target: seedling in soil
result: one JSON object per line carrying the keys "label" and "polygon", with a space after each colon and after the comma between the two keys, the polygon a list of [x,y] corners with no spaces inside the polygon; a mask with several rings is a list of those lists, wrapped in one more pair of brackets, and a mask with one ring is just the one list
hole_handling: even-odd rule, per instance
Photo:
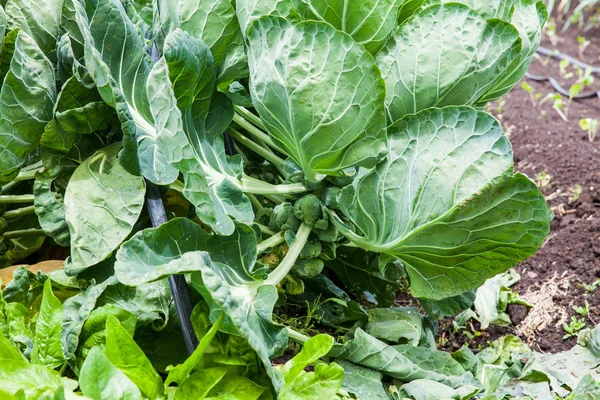
{"label": "seedling in soil", "polygon": [[559,62],[559,70],[561,77],[565,79],[569,79],[573,77],[575,73],[571,72],[568,72],[567,70],[570,64],[568,60],[564,59]]}
{"label": "seedling in soil", "polygon": [[545,32],[553,46],[556,46],[558,39],[558,37],[556,33],[556,23],[554,19],[551,19],[547,22]]}
{"label": "seedling in soil", "polygon": [[594,293],[598,286],[600,286],[600,279],[598,279],[591,284],[584,284],[586,283],[579,285],[582,287],[586,290],[586,295],[588,296]]}
{"label": "seedling in soil", "polygon": [[570,190],[569,204],[573,204],[574,203],[578,200],[582,193],[582,187],[578,184],[576,184],[568,190]]}
{"label": "seedling in soil", "polygon": [[549,93],[540,102],[539,104],[541,105],[546,102],[546,101],[551,100],[553,101],[553,105],[552,107],[559,115],[565,122],[568,122],[568,118],[562,110],[564,108],[564,104],[561,95],[556,93]]}
{"label": "seedling in soil", "polygon": [[537,106],[537,101],[541,98],[542,94],[543,93],[535,93],[535,88],[527,83],[528,82],[523,82],[522,87],[529,95],[530,100],[534,108],[535,107]]}
{"label": "seedling in soil", "polygon": [[579,314],[584,317],[588,317],[589,319],[590,306],[587,300],[585,300],[585,305],[583,306],[573,306],[573,310]]}
{"label": "seedling in soil", "polygon": [[582,318],[580,319],[575,316],[572,316],[571,321],[568,325],[565,323],[563,323],[563,329],[568,333],[563,336],[563,340],[569,339],[569,338],[577,336],[577,335],[581,329],[582,329],[586,326],[585,319]]}
{"label": "seedling in soil", "polygon": [[586,48],[592,43],[584,37],[583,36],[579,36],[577,37],[578,45],[578,51],[581,58],[582,58]]}
{"label": "seedling in soil", "polygon": [[550,182],[551,176],[546,173],[546,171],[541,171],[543,172],[538,173],[535,177],[536,184],[541,188],[546,187],[550,185]]}
{"label": "seedling in soil", "polygon": [[590,118],[583,118],[585,119],[580,119],[579,124],[580,128],[588,133],[588,138],[590,142],[593,142],[600,128],[600,125],[599,120]]}

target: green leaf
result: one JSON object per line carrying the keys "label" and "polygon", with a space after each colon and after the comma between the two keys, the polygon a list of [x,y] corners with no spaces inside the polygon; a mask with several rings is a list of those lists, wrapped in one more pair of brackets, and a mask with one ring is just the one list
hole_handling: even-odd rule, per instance
{"label": "green leaf", "polygon": [[485,280],[527,258],[541,246],[549,230],[549,211],[543,196],[532,181],[520,174],[512,175],[512,152],[499,124],[493,117],[468,107],[449,107],[426,110],[399,121],[390,128],[388,159],[376,168],[361,170],[352,184],[341,190],[340,209],[346,218],[357,227],[356,232],[332,212],[333,222],[352,241],[366,250],[385,253],[397,257],[403,262],[410,277],[411,293],[416,297],[437,300],[457,295],[480,286]]}
{"label": "green leaf", "polygon": [[258,400],[265,391],[265,388],[242,376],[229,376],[220,381],[216,386],[214,386],[206,400],[227,400],[231,399],[242,400]]}
{"label": "green leaf", "polygon": [[[329,354],[330,357],[348,361],[373,370],[380,371],[386,375],[407,382],[417,379],[429,379],[455,387],[476,383],[472,374],[462,371],[462,375],[453,375],[454,369],[445,369],[443,364],[434,370],[429,370],[425,362],[422,367],[418,358],[416,363],[393,347],[389,346],[358,328],[353,339],[342,345],[336,345]],[[414,347],[416,353],[422,351],[427,358],[433,351],[426,348]],[[402,346],[406,348],[413,346]]]}
{"label": "green leaf", "polygon": [[366,368],[344,361],[340,361],[339,364],[344,370],[344,374],[342,388],[351,393],[355,394],[359,399],[382,400],[389,400],[390,398],[383,385],[382,380],[383,375],[381,372]]}
{"label": "green leaf", "polygon": [[423,321],[423,316],[415,307],[397,307],[395,308],[382,308],[372,309],[368,311],[369,318],[366,328],[366,332],[379,339],[386,340],[393,343],[406,343],[417,347],[425,333],[425,329]]}
{"label": "green leaf", "polygon": [[453,316],[471,307],[475,299],[475,291],[468,291],[468,292],[444,299],[436,301],[424,299],[419,299],[420,304],[429,316],[435,319],[441,319],[447,317]]}
{"label": "green leaf", "polygon": [[521,39],[521,43],[520,56],[511,67],[510,73],[504,75],[486,95],[477,102],[476,106],[482,106],[487,102],[498,98],[509,92],[523,77],[528,69],[540,43],[542,35],[542,28],[548,18],[548,14],[542,1],[528,0],[514,0],[514,10],[509,21],[517,30]]}
{"label": "green leaf", "polygon": [[0,365],[4,366],[11,365],[19,367],[22,366],[27,365],[27,360],[23,354],[6,338],[4,334],[0,334]]}
{"label": "green leaf", "polygon": [[63,322],[63,307],[52,291],[52,283],[50,279],[46,279],[43,290],[43,296],[36,324],[34,343],[31,356],[31,362],[34,364],[39,364],[48,366],[53,369],[61,366],[66,362],[62,350],[60,334]]}
{"label": "green leaf", "polygon": [[121,326],[120,321],[113,317],[109,317],[106,326],[106,342],[105,355],[110,362],[122,372],[134,383],[135,383],[145,397],[152,399],[162,396],[163,392],[163,384],[162,379],[158,374],[144,353],[134,340],[129,332]]}
{"label": "green leaf", "polygon": [[97,301],[107,287],[117,284],[116,278],[110,278],[99,284],[90,286],[84,291],[79,294],[69,298],[63,303],[63,311],[64,315],[61,333],[61,338],[63,353],[68,363],[76,374],[79,370],[75,354],[79,344],[81,331],[86,321],[96,306]]}
{"label": "green leaf", "polygon": [[292,158],[303,170],[308,180],[317,181],[321,175],[341,175],[344,169],[355,166],[374,166],[385,150],[386,122],[382,105],[385,94],[384,83],[370,55],[347,34],[337,31],[328,23],[309,21],[293,24],[283,19],[274,17],[264,17],[252,23],[248,30],[250,85],[253,102],[267,130],[280,150]]}
{"label": "green leaf", "polygon": [[65,193],[66,220],[69,227],[71,238],[71,256],[64,269],[73,274],[80,272],[98,263],[108,257],[130,233],[142,210],[144,204],[145,184],[142,178],[128,173],[119,163],[117,159],[119,144],[114,144],[99,151],[80,165],[72,175]]}
{"label": "green leaf", "polygon": [[213,388],[215,386],[224,378],[227,373],[227,369],[223,367],[216,367],[214,368],[209,368],[203,369],[189,376],[176,390],[174,396],[174,400],[201,399],[205,399]]}
{"label": "green leaf", "polygon": [[[226,157],[222,133],[233,119],[233,107],[230,101],[224,94],[215,93],[215,67],[209,48],[203,43],[180,30],[176,30],[165,39],[164,56],[157,64],[168,71],[178,106],[181,110],[182,120],[164,121],[177,125],[177,128],[163,130],[157,141],[170,163],[183,173],[185,180],[184,195],[196,208],[196,212],[200,219],[220,235],[231,235],[235,228],[233,220],[248,224],[252,222],[254,216],[251,203],[241,190],[242,160],[240,156]],[[170,91],[169,80],[161,82],[165,85],[157,94]]]}
{"label": "green leaf", "polygon": [[381,70],[386,86],[386,104],[390,121],[394,122],[409,114],[413,114],[430,107],[440,107],[450,105],[471,105],[480,103],[480,98],[488,96],[488,91],[495,90],[495,86],[507,75],[512,74],[514,61],[518,60],[521,48],[518,31],[509,23],[495,19],[485,20],[475,11],[462,4],[451,3],[438,6],[433,6],[419,12],[397,30],[376,57],[376,63]]}
{"label": "green leaf", "polygon": [[295,19],[298,17],[293,1],[285,0],[235,0],[235,7],[242,33],[246,35],[249,27],[253,21],[264,16],[271,16],[282,17],[288,19]]}
{"label": "green leaf", "polygon": [[174,3],[167,0],[160,0],[159,5],[159,15],[164,32],[168,33],[178,28],[188,33],[193,37],[203,41],[210,49],[215,61],[219,80],[239,78],[243,78],[248,76],[247,58],[245,54],[242,34],[233,4],[231,0],[183,1]]}
{"label": "green leaf", "polygon": [[18,31],[14,45],[14,53],[0,93],[0,184],[8,183],[15,177],[26,161],[27,155],[38,146],[44,127],[52,119],[52,110],[56,96],[54,77],[54,68],[35,42],[25,31]]}
{"label": "green leaf", "polygon": [[321,358],[327,355],[333,345],[334,341],[333,337],[325,334],[321,334],[311,338],[303,345],[302,350],[286,363],[282,369],[285,385],[279,396],[280,399],[290,400],[314,398],[320,397],[325,398],[333,397],[340,389],[344,372],[343,368],[334,363],[329,365],[325,364],[316,364],[314,372],[309,372],[303,371],[307,366],[316,362]]}
{"label": "green leaf", "polygon": [[64,204],[63,194],[55,188],[55,182],[60,180],[70,173],[69,169],[59,167],[47,169],[40,173],[36,174],[33,188],[35,212],[38,217],[39,223],[44,232],[47,236],[52,237],[57,244],[65,247],[69,245],[70,241],[69,229],[65,219],[66,208]]}
{"label": "green leaf", "polygon": [[201,339],[198,345],[194,351],[184,363],[168,369],[169,373],[165,381],[166,387],[172,383],[183,384],[188,379],[194,368],[196,368],[201,365],[204,355],[218,331],[223,321],[225,314],[221,314],[213,325]]}
{"label": "green leaf", "polygon": [[403,396],[400,398],[405,398],[417,400],[445,400],[454,399],[459,400],[462,398],[458,395],[457,391],[450,387],[441,383],[426,379],[418,379],[401,386],[399,396]]}
{"label": "green leaf", "polygon": [[79,380],[79,384],[82,392],[87,396],[95,400],[143,400],[142,394],[136,386],[125,374],[115,367],[103,353],[101,347],[95,347],[89,353],[81,369]]}
{"label": "green leaf", "polygon": [[400,285],[399,279],[400,275],[399,269],[394,267],[387,268],[383,273],[379,270],[378,265],[380,256],[376,253],[366,252],[361,249],[338,249],[335,260],[332,260],[327,263],[337,275],[345,287],[352,291],[357,296],[362,296],[368,301],[380,307],[386,307],[391,306],[397,296],[395,294]]}
{"label": "green leaf", "polygon": [[10,30],[18,28],[25,32],[32,37],[46,56],[54,60],[56,45],[58,39],[61,16],[62,1],[48,0],[41,0],[33,2],[25,0],[8,0],[5,6],[5,10],[7,18],[7,26]]}
{"label": "green leaf", "polygon": [[211,236],[198,225],[187,218],[176,218],[163,224],[157,228],[151,228],[138,232],[121,246],[116,255],[115,274],[121,283],[130,286],[136,286],[156,280],[173,274],[200,271],[202,265],[207,266],[212,263],[208,253],[197,250],[207,248],[207,242]]}
{"label": "green leaf", "polygon": [[120,307],[113,304],[108,304],[98,307],[91,312],[84,324],[79,337],[79,342],[76,354],[79,368],[91,349],[98,345],[105,345],[107,333],[106,326],[107,320],[111,317],[118,319],[126,330],[132,334],[135,331],[137,319],[136,315]]}
{"label": "green leaf", "polygon": [[164,70],[152,65],[151,57],[144,51],[144,38],[140,36],[135,26],[128,16],[120,1],[116,0],[102,1],[92,0],[85,2],[85,11],[80,3],[75,3],[77,23],[85,41],[85,64],[104,101],[116,109],[120,119],[125,137],[120,161],[129,172],[136,173],[138,167],[143,176],[156,184],[171,184],[178,176],[177,170],[168,162],[156,143],[157,137],[163,129],[169,129],[156,120],[178,118],[176,107],[170,107],[163,98],[170,93],[157,93],[167,78]]}
{"label": "green leaf", "polygon": [[319,19],[329,23],[339,30],[347,33],[352,36],[355,41],[361,44],[372,54],[376,54],[396,26],[397,22],[395,17],[398,13],[400,7],[404,0],[371,0],[360,2],[349,0],[295,0],[296,6],[305,19]]}

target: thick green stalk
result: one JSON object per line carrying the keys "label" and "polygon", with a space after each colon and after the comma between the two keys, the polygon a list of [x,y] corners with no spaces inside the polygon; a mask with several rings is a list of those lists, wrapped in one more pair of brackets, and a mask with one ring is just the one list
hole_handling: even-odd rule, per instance
{"label": "thick green stalk", "polygon": [[35,200],[33,195],[0,195],[0,204],[8,204],[27,203],[31,203]]}
{"label": "thick green stalk", "polygon": [[312,189],[300,183],[273,185],[251,177],[246,175],[243,175],[240,181],[240,188],[243,192],[261,195],[290,195],[302,193],[313,190]]}
{"label": "thick green stalk", "polygon": [[250,122],[259,128],[264,131],[265,130],[264,125],[261,120],[259,116],[256,115],[244,107],[240,106],[234,106],[235,110],[243,117],[248,121]]}
{"label": "thick green stalk", "polygon": [[275,232],[268,227],[264,225],[254,222],[255,225],[258,226],[258,227],[262,233],[269,235],[275,235],[276,232]]}
{"label": "thick green stalk", "polygon": [[275,149],[279,149],[278,148],[273,141],[267,134],[256,127],[247,121],[242,117],[238,114],[234,114],[233,121],[238,125],[244,129],[250,134],[257,139],[265,143]]}
{"label": "thick green stalk", "polygon": [[0,216],[6,220],[10,220],[19,218],[25,216],[30,215],[35,213],[35,209],[34,206],[27,206],[29,207],[25,207],[17,209],[6,211]]}
{"label": "thick green stalk", "polygon": [[311,338],[289,327],[286,327],[289,337],[293,340],[298,343],[303,344]]}
{"label": "thick green stalk", "polygon": [[46,236],[46,235],[42,229],[25,229],[23,230],[18,230],[6,232],[3,235],[5,239],[9,239],[27,237],[35,237]]}
{"label": "thick green stalk", "polygon": [[264,282],[265,284],[272,285],[276,285],[282,281],[289,272],[295,263],[301,252],[308,240],[312,228],[308,224],[302,223],[296,234],[295,240],[289,249],[286,255],[276,269],[272,271]]}
{"label": "thick green stalk", "polygon": [[257,251],[259,254],[267,250],[267,249],[275,247],[281,244],[285,241],[284,234],[281,232],[279,232],[261,242],[257,244]]}
{"label": "thick green stalk", "polygon": [[246,137],[235,129],[230,127],[228,131],[231,137],[268,161],[282,172],[285,161],[281,158],[274,154],[270,149],[262,147]]}

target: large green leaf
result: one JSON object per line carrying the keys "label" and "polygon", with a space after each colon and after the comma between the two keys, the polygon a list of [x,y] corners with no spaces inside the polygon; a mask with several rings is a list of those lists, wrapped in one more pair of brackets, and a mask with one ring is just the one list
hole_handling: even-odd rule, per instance
{"label": "large green leaf", "polygon": [[[455,387],[477,383],[472,374],[456,368],[446,368],[443,364],[429,370],[430,365],[425,362],[422,366],[420,360],[412,360],[393,347],[382,342],[358,328],[353,339],[348,341],[342,345],[336,345],[329,354],[332,357],[343,360],[375,370],[402,381],[407,382],[417,379],[429,379]],[[431,354],[431,350],[424,348],[414,347],[415,352],[423,351],[427,355]]]}
{"label": "large green leaf", "polygon": [[264,16],[274,16],[293,19],[298,16],[293,1],[287,0],[235,0],[235,7],[242,33],[246,35],[249,27],[253,21]]}
{"label": "large green leaf", "polygon": [[57,368],[61,366],[65,363],[65,358],[62,351],[60,336],[63,320],[63,308],[61,303],[53,293],[52,289],[51,280],[47,279],[44,285],[42,301],[36,323],[34,344],[31,357],[31,362],[35,364],[47,365],[52,368]]}
{"label": "large green leaf", "polygon": [[281,18],[273,17],[264,17],[251,24],[248,30],[250,85],[253,102],[266,128],[280,150],[291,157],[302,168],[308,180],[317,181],[323,175],[340,175],[344,169],[355,166],[373,166],[384,153],[386,134],[383,104],[385,93],[384,84],[371,56],[347,34],[338,31],[327,23],[310,21],[293,24]]}
{"label": "large green leaf", "polygon": [[340,361],[339,365],[343,367],[344,371],[344,376],[342,386],[345,390],[356,395],[360,399],[367,398],[371,400],[389,400],[390,396],[387,392],[382,382],[383,374],[378,371],[356,365],[346,361]]}
{"label": "large green leaf", "polygon": [[66,219],[71,234],[71,257],[65,264],[65,269],[72,273],[76,273],[98,263],[108,257],[130,233],[142,210],[144,204],[145,184],[141,177],[129,174],[119,163],[117,159],[119,144],[114,144],[99,151],[81,164],[73,174],[67,187],[64,201],[66,208]]}
{"label": "large green leaf", "polygon": [[215,89],[215,66],[209,48],[203,43],[180,30],[175,30],[165,39],[164,56],[157,64],[157,68],[161,68],[168,72],[169,79],[161,81],[162,87],[156,90],[157,96],[171,91],[170,81],[173,83],[174,96],[170,95],[164,100],[181,109],[181,118],[158,122],[177,126],[171,129],[164,129],[158,137],[158,143],[168,161],[183,173],[185,180],[184,195],[196,208],[196,212],[202,221],[209,225],[219,234],[230,235],[235,230],[233,219],[248,224],[254,219],[251,203],[241,190],[242,162],[240,156],[226,157],[222,133],[233,119],[233,108],[229,99],[221,93],[213,93]]}
{"label": "large green leaf", "polygon": [[44,171],[36,175],[33,188],[35,213],[38,217],[39,223],[45,234],[53,238],[56,243],[62,246],[68,246],[70,242],[69,229],[65,219],[65,215],[66,209],[64,205],[63,194],[54,188],[55,180],[61,179],[61,167],[44,169]]}
{"label": "large green leaf", "polygon": [[512,173],[512,152],[499,124],[493,117],[468,107],[449,107],[441,109],[430,109],[401,120],[390,128],[388,159],[376,168],[361,170],[353,183],[341,191],[340,208],[345,217],[357,227],[356,232],[334,214],[333,220],[348,238],[364,249],[393,255],[403,262],[410,277],[412,294],[418,298],[440,299],[456,295],[478,287],[487,279],[532,255],[541,245],[549,230],[549,211],[544,198],[533,182],[523,175]]}
{"label": "large green leaf", "polygon": [[320,334],[311,338],[303,344],[302,350],[297,354],[283,366],[282,371],[284,377],[285,385],[278,398],[285,400],[297,400],[313,398],[333,398],[339,390],[341,386],[344,373],[344,369],[335,363],[329,365],[322,363],[316,364],[314,372],[308,372],[304,370],[309,364],[315,363],[329,352],[334,342],[333,337],[324,334]]}
{"label": "large green leaf", "polygon": [[90,351],[81,369],[81,373],[79,379],[79,383],[82,393],[94,400],[142,400],[143,398],[141,393],[137,386],[122,372],[114,366],[104,354],[101,347],[97,346]]}
{"label": "large green leaf", "polygon": [[186,218],[176,218],[158,227],[146,229],[137,233],[120,247],[116,255],[115,274],[121,283],[130,286],[135,286],[154,281],[173,274],[200,271],[202,265],[211,265],[211,260],[207,253],[198,250],[208,248],[206,243],[210,236],[200,226]]}
{"label": "large green leaf", "polygon": [[108,280],[96,285],[92,285],[82,292],[74,296],[67,299],[63,304],[63,323],[61,333],[61,338],[63,353],[67,361],[76,374],[79,370],[75,354],[79,344],[81,332],[86,321],[89,317],[96,306],[97,301],[107,287],[117,284],[116,278],[109,278]]}
{"label": "large green leaf", "polygon": [[511,71],[500,78],[493,89],[488,91],[485,96],[478,101],[478,106],[483,106],[486,102],[501,97],[509,91],[522,79],[530,65],[533,58],[540,43],[542,34],[542,28],[548,18],[548,14],[542,1],[528,0],[514,0],[514,6],[512,15],[508,21],[518,30],[521,41],[520,57],[511,67]]}
{"label": "large green leaf", "polygon": [[52,111],[56,95],[54,72],[54,68],[35,42],[25,31],[19,31],[14,42],[14,52],[0,92],[0,185],[10,182],[17,174],[26,161],[28,154],[38,146],[44,127],[52,118]]}
{"label": "large green leaf", "polygon": [[341,0],[294,0],[299,11],[306,19],[320,19],[331,24],[337,29],[345,32],[351,35],[355,41],[363,45],[371,54],[375,54],[384,44],[390,34],[397,25],[396,17],[403,0],[371,0],[363,1]]}
{"label": "large green leaf", "polygon": [[135,383],[145,397],[155,399],[163,394],[163,384],[162,379],[143,352],[133,339],[128,331],[123,328],[118,320],[113,317],[109,317],[106,326],[106,340],[105,355],[109,361],[125,374],[131,381]]}
{"label": "large green leaf", "polygon": [[500,81],[513,72],[513,63],[520,57],[521,45],[518,31],[508,23],[497,19],[485,20],[475,11],[462,4],[450,3],[430,7],[421,11],[399,28],[377,55],[376,60],[386,84],[386,104],[390,121],[394,122],[408,114],[413,114],[430,107],[440,107],[450,105],[468,105],[479,104],[482,97],[488,97],[488,91],[495,91]]}
{"label": "large green leaf", "polygon": [[214,58],[217,69],[218,80],[248,77],[247,58],[245,54],[242,33],[237,20],[236,12],[231,0],[188,0],[177,2],[165,0],[159,0],[159,16],[162,28],[162,33],[166,34],[179,28],[207,44]]}
{"label": "large green leaf", "polygon": [[163,99],[169,92],[157,94],[156,90],[168,79],[163,69],[153,67],[151,59],[144,49],[144,38],[140,36],[135,26],[128,16],[120,1],[116,0],[101,1],[93,0],[85,2],[85,10],[80,3],[75,3],[77,23],[84,39],[86,65],[104,101],[116,109],[122,124],[122,129],[125,136],[120,162],[131,172],[136,172],[138,166],[143,176],[158,184],[170,184],[177,178],[178,171],[170,165],[157,145],[156,140],[161,131],[171,127],[157,123],[156,119],[178,118],[178,113],[173,104],[169,104]]}
{"label": "large green leaf", "polygon": [[5,4],[5,8],[8,29],[13,29],[18,28],[29,34],[36,42],[40,48],[47,56],[55,61],[55,51],[60,29],[62,1],[52,0],[38,0],[34,1],[22,0],[8,0]]}

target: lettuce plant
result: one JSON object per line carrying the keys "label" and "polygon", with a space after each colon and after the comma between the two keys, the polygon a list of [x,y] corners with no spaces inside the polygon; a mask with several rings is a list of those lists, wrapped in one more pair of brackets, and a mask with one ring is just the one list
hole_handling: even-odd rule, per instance
{"label": "lettuce plant", "polygon": [[[318,0],[216,0],[196,1],[44,0],[31,5],[21,0],[8,0],[1,13],[0,163],[2,263],[14,263],[46,245],[69,247],[63,278],[85,283],[58,301],[47,283],[34,339],[19,342],[9,329],[4,335],[31,360],[31,365],[11,350],[7,356],[29,371],[40,358],[49,368],[71,368],[84,394],[94,399],[115,398],[105,388],[119,384],[124,398],[159,398],[176,387],[175,398],[196,395],[204,372],[216,389],[237,382],[259,397],[268,392],[292,400],[317,387],[339,397],[340,366],[318,364],[312,374],[301,370],[328,353],[404,381],[427,378],[443,385],[479,387],[461,366],[453,376],[424,369],[402,349],[391,347],[358,327],[353,340],[338,348],[323,338],[308,341],[296,361],[274,369],[271,360],[284,352],[290,336],[304,343],[307,338],[274,320],[274,306],[326,299],[318,311],[322,322],[342,329],[370,318],[361,303],[368,302],[384,309],[392,303],[399,276],[406,273],[411,293],[436,315],[455,314],[469,306],[470,293],[492,277],[534,254],[548,235],[550,212],[541,193],[529,178],[513,171],[512,149],[498,122],[482,108],[507,93],[523,76],[536,50],[547,15],[543,6],[530,0],[495,1],[373,0],[362,2]],[[129,341],[172,326],[172,301],[163,282],[172,274],[185,274],[199,311],[192,316],[201,345],[183,365],[162,369],[167,373],[166,392],[154,368],[162,361],[145,359],[151,345],[118,350]],[[146,189],[159,186],[169,221],[151,228],[145,204]],[[380,360],[363,361],[355,346],[370,356],[388,354],[400,370],[379,369]],[[58,320],[62,324],[52,352],[42,354],[39,341],[56,340],[56,332],[41,332]],[[339,278],[350,294],[334,283]],[[92,378],[100,372],[105,382]]]}

